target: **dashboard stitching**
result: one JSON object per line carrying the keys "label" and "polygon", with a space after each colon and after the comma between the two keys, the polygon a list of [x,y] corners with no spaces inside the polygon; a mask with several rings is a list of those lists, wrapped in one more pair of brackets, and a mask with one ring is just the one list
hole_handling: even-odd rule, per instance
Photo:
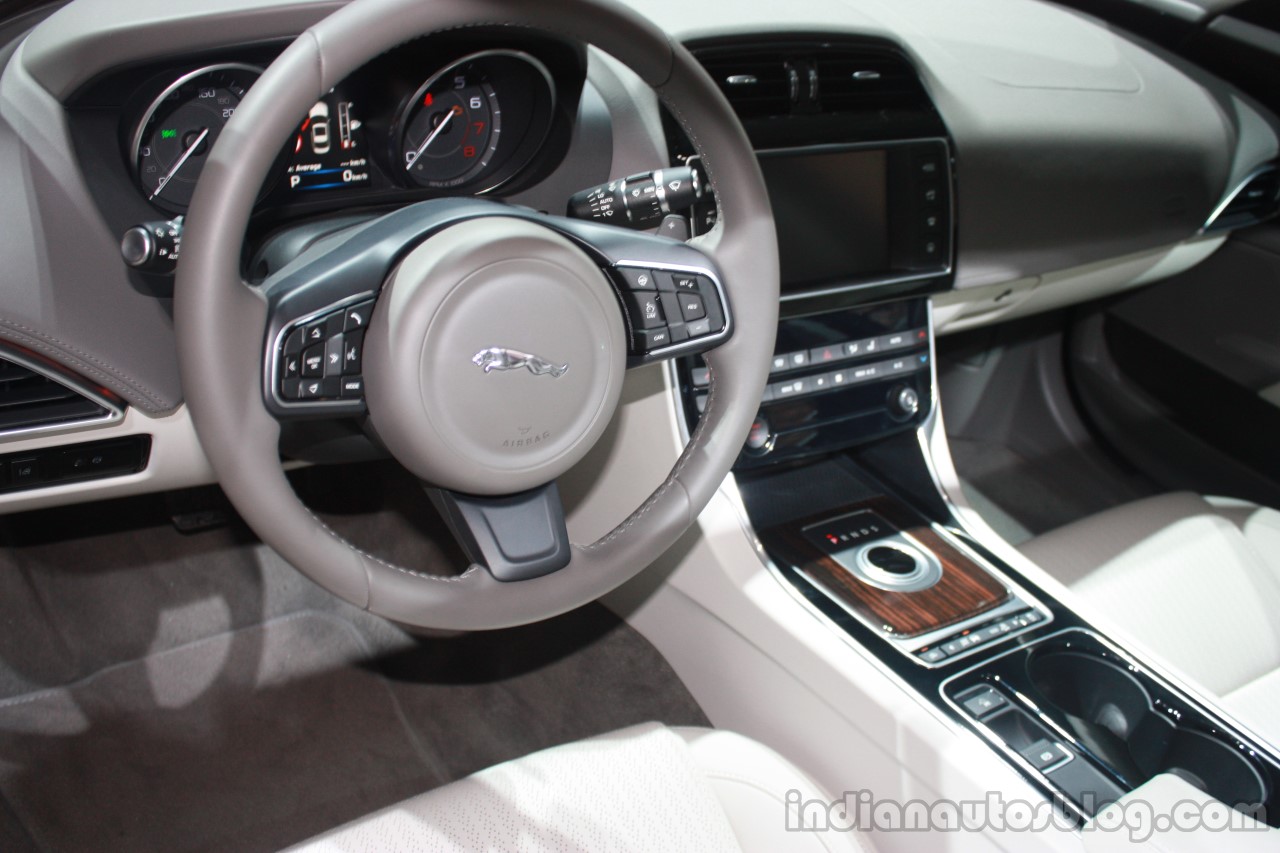
{"label": "dashboard stitching", "polygon": [[299,503],[319,526],[334,539],[341,544],[363,557],[393,570],[426,580],[449,583],[459,582],[464,580],[480,568],[477,564],[473,564],[460,575],[448,577],[428,574],[405,568],[385,560],[358,547],[334,530],[308,507],[299,500]]}
{"label": "dashboard stitching", "polygon": [[[49,355],[80,356],[75,360],[81,362],[78,367],[104,381],[122,383],[128,388],[145,399],[157,412],[169,409],[172,405],[132,377],[117,372],[115,368],[66,342],[35,329],[0,317],[0,325],[7,329],[12,335],[25,339],[18,342],[31,346]],[[91,364],[82,362],[86,358]]]}
{"label": "dashboard stitching", "polygon": [[678,480],[680,475],[695,451],[700,445],[708,423],[713,420],[713,412],[718,401],[717,393],[718,387],[712,376],[705,411],[679,460],[666,480],[642,505],[610,533],[596,542],[585,546],[578,546],[584,551],[590,551],[602,547],[622,535],[652,509],[663,496]]}

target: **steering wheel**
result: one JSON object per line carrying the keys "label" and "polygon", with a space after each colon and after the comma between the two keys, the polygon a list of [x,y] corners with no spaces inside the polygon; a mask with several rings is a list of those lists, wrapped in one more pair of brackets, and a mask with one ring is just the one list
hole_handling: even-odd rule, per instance
{"label": "steering wheel", "polygon": [[[650,22],[613,0],[355,0],[297,37],[247,93],[208,157],[188,214],[175,291],[175,320],[184,393],[201,442],[228,498],[260,537],[310,578],[348,602],[405,625],[444,629],[489,629],[537,621],[593,601],[636,574],[666,550],[693,523],[731,468],[754,417],[767,376],[777,318],[778,262],[773,220],[754,152],[729,104],[694,58]],[[472,199],[441,199],[414,204],[322,241],[259,285],[249,285],[241,275],[242,246],[254,202],[280,147],[318,99],[371,58],[419,35],[478,25],[530,28],[597,46],[626,65],[656,91],[698,150],[720,211],[713,231],[689,243]],[[425,483],[473,563],[460,577],[440,577],[381,560],[344,540],[301,503],[283,473],[278,447],[282,421],[297,417],[366,417],[370,431],[397,461]],[[712,377],[705,413],[668,477],[635,511],[597,542],[570,543],[554,481],[588,453],[614,414],[627,367],[703,351]],[[695,296],[707,316],[662,336],[645,333],[646,312]],[[361,361],[359,376],[300,378],[302,352]]]}

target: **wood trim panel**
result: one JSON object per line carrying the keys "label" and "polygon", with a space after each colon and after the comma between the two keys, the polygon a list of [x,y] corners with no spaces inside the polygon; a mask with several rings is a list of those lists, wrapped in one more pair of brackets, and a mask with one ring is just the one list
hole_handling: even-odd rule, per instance
{"label": "wood trim panel", "polygon": [[[766,549],[782,557],[871,624],[890,636],[913,637],[955,624],[998,606],[1010,598],[1010,592],[1001,582],[941,537],[913,512],[897,501],[886,497],[879,497],[769,529],[759,534]],[[906,592],[884,590],[863,582],[808,540],[801,531],[806,527],[862,510],[871,510],[933,552],[943,567],[943,575],[937,583],[925,590]]]}

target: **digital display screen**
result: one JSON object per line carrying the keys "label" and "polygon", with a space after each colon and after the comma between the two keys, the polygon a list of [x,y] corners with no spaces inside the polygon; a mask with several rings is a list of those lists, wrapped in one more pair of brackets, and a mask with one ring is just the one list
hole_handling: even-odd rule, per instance
{"label": "digital display screen", "polygon": [[369,184],[370,170],[363,129],[354,103],[334,91],[313,106],[297,133],[287,171],[287,188],[295,192],[351,188]]}
{"label": "digital display screen", "polygon": [[888,271],[890,267],[887,198],[887,153],[883,150],[862,150],[828,153],[762,154],[759,159],[771,201],[778,236],[783,291],[796,291]]}

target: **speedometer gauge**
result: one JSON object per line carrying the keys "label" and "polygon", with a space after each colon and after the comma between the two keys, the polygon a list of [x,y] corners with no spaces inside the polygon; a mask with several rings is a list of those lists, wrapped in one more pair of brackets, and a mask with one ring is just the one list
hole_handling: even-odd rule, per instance
{"label": "speedometer gauge", "polygon": [[172,83],[152,102],[135,131],[132,142],[132,155],[138,182],[148,201],[167,210],[181,213],[189,203],[206,156],[248,89],[261,73],[261,69],[249,65],[225,64],[202,68],[184,75]]}
{"label": "speedometer gauge", "polygon": [[[418,186],[443,189],[462,188],[490,189],[523,164],[511,161],[522,150],[531,155],[527,142],[532,128],[528,119],[544,117],[553,101],[552,79],[546,68],[535,58],[519,51],[495,50],[469,55],[433,74],[412,96],[398,118],[398,148],[395,159],[409,182]],[[522,121],[504,123],[504,113]]]}

